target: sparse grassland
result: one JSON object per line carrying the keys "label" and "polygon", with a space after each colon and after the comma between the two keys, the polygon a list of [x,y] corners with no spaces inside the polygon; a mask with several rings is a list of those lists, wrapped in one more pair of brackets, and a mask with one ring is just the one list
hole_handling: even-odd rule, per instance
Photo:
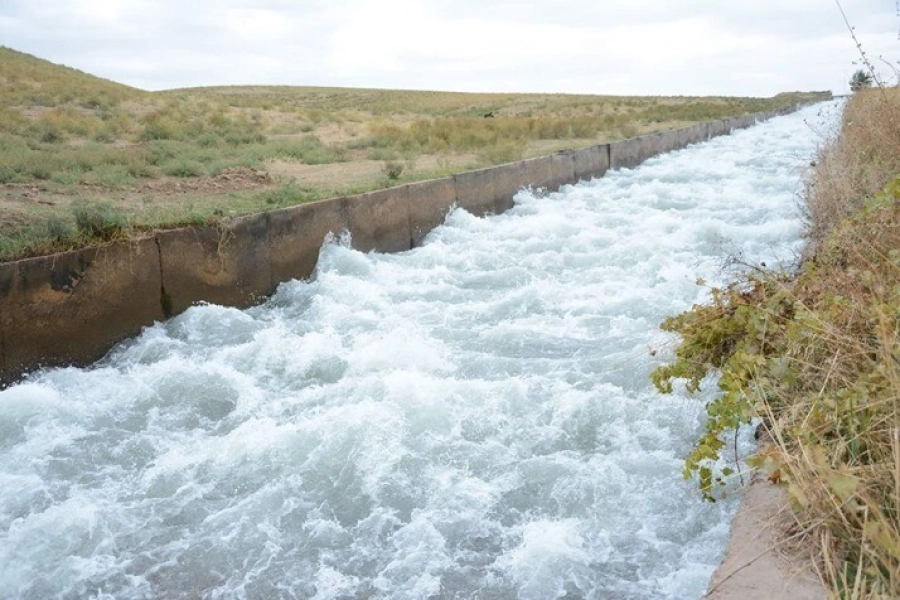
{"label": "sparse grassland", "polygon": [[77,227],[72,206],[99,203],[120,214],[127,230],[200,222],[337,195],[348,194],[598,143],[712,119],[791,106],[816,95],[792,93],[769,98],[667,97],[648,98],[550,94],[489,94],[296,87],[237,87],[185,89],[151,93],[107,81],[0,46],[0,261],[89,243],[94,237]]}
{"label": "sparse grassland", "polygon": [[753,273],[728,289],[715,291],[712,303],[667,320],[662,327],[683,336],[674,361],[654,372],[654,380],[661,389],[669,389],[673,378],[684,378],[695,388],[712,369],[720,372],[719,397],[708,406],[707,434],[697,443],[685,466],[688,475],[698,477],[704,495],[714,497],[718,479],[729,474],[716,472],[709,461],[721,455],[728,431],[754,417],[763,418],[772,441],[752,460],[787,490],[796,519],[790,537],[810,551],[828,588],[839,598],[900,598],[900,144],[900,87],[857,91],[846,106],[841,135],[823,148],[806,192],[812,248],[798,273]]}

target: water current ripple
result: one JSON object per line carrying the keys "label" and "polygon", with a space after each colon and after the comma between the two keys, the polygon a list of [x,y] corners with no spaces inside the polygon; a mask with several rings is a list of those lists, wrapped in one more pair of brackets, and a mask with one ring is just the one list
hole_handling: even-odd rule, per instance
{"label": "water current ripple", "polygon": [[551,194],[519,193],[512,211],[486,219],[455,210],[420,248],[394,255],[360,254],[338,240],[325,244],[314,279],[284,283],[267,304],[245,311],[204,304],[146,330],[91,368],[46,370],[0,393],[0,598],[484,598],[695,598],[701,595],[727,541],[734,501],[705,505],[680,475],[682,458],[702,426],[704,397],[659,396],[648,383],[648,372],[671,351],[672,341],[655,327],[663,319],[703,299],[707,291],[695,281],[724,282],[723,259],[738,251],[746,262],[791,261],[801,247],[797,197],[802,172],[821,139],[814,132],[835,123],[840,107],[823,104]]}

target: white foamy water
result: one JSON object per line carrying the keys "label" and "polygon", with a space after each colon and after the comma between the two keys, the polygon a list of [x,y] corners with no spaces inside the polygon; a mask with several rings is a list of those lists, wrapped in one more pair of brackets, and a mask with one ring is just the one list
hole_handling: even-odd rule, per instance
{"label": "white foamy water", "polygon": [[800,248],[797,197],[802,173],[838,107],[821,105],[546,196],[522,192],[511,212],[482,220],[458,209],[417,249],[396,255],[362,254],[339,243],[326,244],[314,279],[284,284],[267,304],[248,311],[203,305],[149,329],[92,368],[48,370],[0,393],[0,598],[484,598],[699,598],[725,546],[735,501],[706,504],[680,475],[683,458],[702,427],[704,397],[658,395],[647,375],[671,350],[673,340],[656,329],[661,320],[706,297],[696,279],[722,284],[724,258],[739,251],[746,262],[791,260]]}

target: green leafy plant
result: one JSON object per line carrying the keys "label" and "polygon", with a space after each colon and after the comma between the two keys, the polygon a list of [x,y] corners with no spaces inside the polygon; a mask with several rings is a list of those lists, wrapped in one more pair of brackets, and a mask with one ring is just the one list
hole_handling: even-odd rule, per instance
{"label": "green leafy plant", "polygon": [[729,467],[718,473],[712,467],[721,457],[726,443],[724,436],[760,414],[750,384],[767,363],[768,357],[778,350],[778,338],[774,333],[792,317],[793,305],[786,285],[789,280],[784,274],[754,274],[746,280],[723,289],[713,289],[711,304],[694,306],[691,310],[662,322],[661,329],[681,335],[682,339],[673,362],[655,369],[650,376],[654,384],[662,393],[672,393],[674,379],[686,379],[686,389],[691,392],[699,391],[702,381],[713,371],[721,374],[717,383],[719,395],[708,404],[705,431],[685,460],[684,477],[689,478],[696,476],[704,499],[714,501],[720,488],[734,471]]}

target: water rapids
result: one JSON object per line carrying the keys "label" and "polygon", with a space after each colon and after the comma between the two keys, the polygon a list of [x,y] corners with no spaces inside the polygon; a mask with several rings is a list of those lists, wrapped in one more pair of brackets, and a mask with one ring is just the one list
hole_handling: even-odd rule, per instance
{"label": "water rapids", "polygon": [[522,191],[509,213],[483,219],[455,209],[421,247],[395,255],[355,252],[339,237],[325,244],[313,279],[285,283],[266,304],[245,311],[204,304],[148,329],[90,368],[45,370],[0,393],[0,598],[391,598],[408,599],[698,598],[722,555],[736,501],[707,504],[681,476],[682,460],[702,427],[706,396],[658,395],[647,379],[651,369],[669,356],[675,341],[657,329],[658,322],[707,297],[698,279],[719,285],[734,275],[722,265],[730,255],[750,264],[791,263],[801,248],[798,200],[803,170],[839,116],[839,105],[823,104],[550,194]]}

